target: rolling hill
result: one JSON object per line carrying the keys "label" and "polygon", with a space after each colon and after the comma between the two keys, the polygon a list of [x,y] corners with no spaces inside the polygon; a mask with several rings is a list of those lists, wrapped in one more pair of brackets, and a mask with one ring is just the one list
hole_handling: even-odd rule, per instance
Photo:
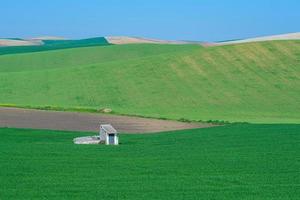
{"label": "rolling hill", "polygon": [[149,117],[188,120],[223,120],[233,122],[277,123],[300,123],[300,117],[300,82],[300,41],[268,41],[263,42],[239,44],[204,48],[198,45],[173,45],[151,44],[138,44],[85,47],[19,54],[9,54],[0,56],[0,104],[5,105],[39,107],[53,106],[66,109],[70,108],[93,109],[111,108],[114,113]]}
{"label": "rolling hill", "polygon": [[272,41],[287,40],[300,40],[300,32],[296,33],[283,34],[277,35],[265,36],[253,38],[244,39],[236,40],[226,41],[214,43],[209,44],[212,46],[228,45],[235,44],[247,43],[254,42]]}
{"label": "rolling hill", "polygon": [[[75,40],[66,40],[61,38],[53,37],[40,37],[30,40],[15,39],[11,39],[9,40],[5,39],[6,42],[4,46],[0,48],[0,55],[11,54],[24,53],[37,52],[55,50],[73,48],[85,47],[96,46],[105,46],[110,45],[104,37],[91,38],[87,39]],[[1,38],[0,40],[0,45],[1,47]],[[8,44],[7,41],[11,41]]]}

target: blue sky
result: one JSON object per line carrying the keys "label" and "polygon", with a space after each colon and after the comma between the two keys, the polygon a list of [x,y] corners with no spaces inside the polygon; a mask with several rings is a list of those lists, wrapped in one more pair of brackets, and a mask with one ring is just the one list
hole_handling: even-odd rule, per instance
{"label": "blue sky", "polygon": [[0,0],[0,37],[29,37],[45,35],[49,35],[62,36],[72,38],[82,38],[113,35],[125,35],[147,37],[165,39],[184,40],[215,41],[244,38],[265,35],[295,32],[300,32],[300,0],[294,0],[185,0]]}

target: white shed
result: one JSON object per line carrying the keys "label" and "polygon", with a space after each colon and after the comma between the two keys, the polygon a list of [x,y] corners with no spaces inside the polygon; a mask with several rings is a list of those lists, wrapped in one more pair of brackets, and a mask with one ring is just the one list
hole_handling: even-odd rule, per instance
{"label": "white shed", "polygon": [[105,144],[108,145],[117,145],[119,144],[119,140],[117,131],[111,126],[113,125],[107,124],[103,125],[100,125],[100,139],[101,141],[105,141]]}

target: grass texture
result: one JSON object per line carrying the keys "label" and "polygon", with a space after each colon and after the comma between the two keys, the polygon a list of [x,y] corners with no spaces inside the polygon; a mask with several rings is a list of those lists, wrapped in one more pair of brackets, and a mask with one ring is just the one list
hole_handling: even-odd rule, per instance
{"label": "grass texture", "polygon": [[204,48],[196,45],[162,45],[144,44],[78,48],[34,53],[6,55],[0,56],[0,104],[6,104],[19,106],[40,107],[80,108],[96,110],[110,107],[115,113],[159,118],[195,120],[217,120],[235,122],[273,123],[300,123],[300,90],[300,41],[274,41]]}
{"label": "grass texture", "polygon": [[86,146],[74,145],[71,140],[75,137],[92,134],[87,133],[44,131],[0,128],[0,156],[1,160],[0,171],[1,186],[0,191],[1,199],[127,199],[134,200],[161,199],[165,200],[172,199],[228,199],[232,200],[249,199],[263,200],[280,199],[297,199],[300,195],[299,185],[300,151],[299,147],[300,125],[258,125],[240,124],[214,128],[182,131],[150,135],[120,135],[121,146],[102,146],[96,145]]}

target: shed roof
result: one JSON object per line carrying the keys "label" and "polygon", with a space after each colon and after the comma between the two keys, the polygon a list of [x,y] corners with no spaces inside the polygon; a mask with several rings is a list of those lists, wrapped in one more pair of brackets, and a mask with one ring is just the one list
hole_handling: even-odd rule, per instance
{"label": "shed roof", "polygon": [[117,133],[117,131],[112,127],[113,126],[109,124],[108,124],[101,125],[101,128],[104,129],[105,132],[109,134],[112,133]]}

